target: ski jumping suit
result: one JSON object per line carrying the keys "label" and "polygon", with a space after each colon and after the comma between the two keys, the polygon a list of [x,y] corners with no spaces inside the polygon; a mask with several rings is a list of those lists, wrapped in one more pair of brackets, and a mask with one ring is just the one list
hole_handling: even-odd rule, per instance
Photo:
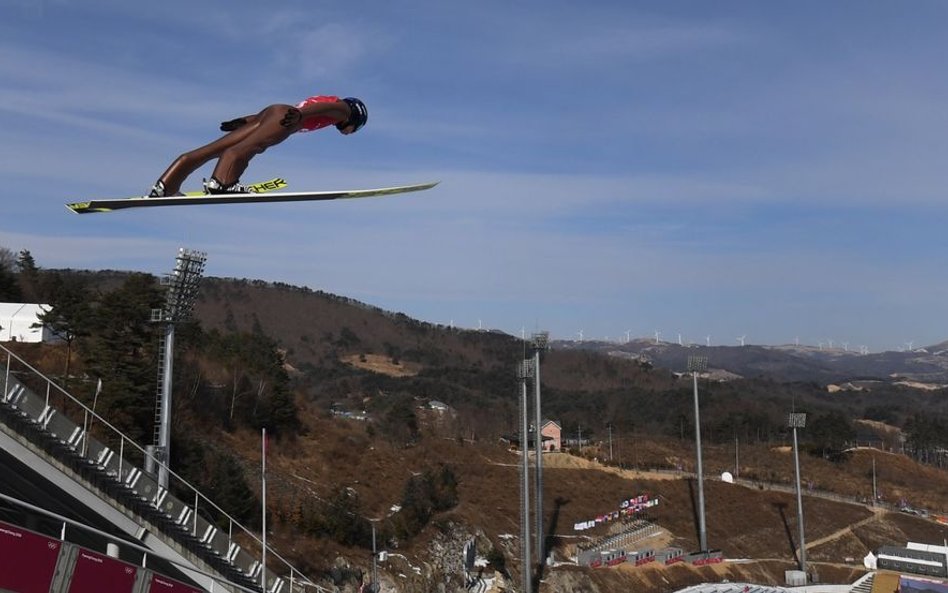
{"label": "ski jumping suit", "polygon": [[[247,118],[248,122],[211,143],[180,155],[169,167],[160,178],[168,195],[178,192],[185,179],[196,170],[212,159],[219,159],[212,174],[222,186],[228,186],[237,182],[253,157],[282,142],[294,133],[313,131],[336,123],[332,118],[323,116],[309,117],[290,127],[282,125],[281,121],[294,106],[283,104],[274,104],[265,108],[255,116]],[[297,104],[297,109],[313,103],[334,102],[341,100],[334,96],[313,96]]]}

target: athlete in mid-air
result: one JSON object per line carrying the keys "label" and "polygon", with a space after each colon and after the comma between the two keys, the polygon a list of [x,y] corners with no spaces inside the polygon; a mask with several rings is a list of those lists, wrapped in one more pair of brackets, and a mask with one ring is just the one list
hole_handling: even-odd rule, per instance
{"label": "athlete in mid-air", "polygon": [[183,154],[177,158],[161,176],[150,192],[149,197],[166,197],[180,195],[180,188],[185,179],[197,169],[212,159],[219,159],[211,177],[203,183],[205,192],[211,194],[247,193],[247,188],[240,184],[239,179],[253,157],[280,143],[296,132],[307,132],[333,125],[344,135],[352,134],[367,123],[367,109],[361,100],[354,98],[340,98],[333,96],[315,96],[302,101],[298,105],[276,104],[268,106],[255,115],[249,115],[221,123],[220,130],[228,133],[211,143]]}

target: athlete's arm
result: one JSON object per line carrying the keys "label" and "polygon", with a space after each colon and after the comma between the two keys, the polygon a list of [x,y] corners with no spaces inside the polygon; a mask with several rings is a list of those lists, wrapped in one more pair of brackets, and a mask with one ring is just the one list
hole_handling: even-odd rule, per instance
{"label": "athlete's arm", "polygon": [[249,123],[253,123],[257,119],[257,115],[249,115],[220,123],[220,127],[221,131],[229,132],[237,129]]}

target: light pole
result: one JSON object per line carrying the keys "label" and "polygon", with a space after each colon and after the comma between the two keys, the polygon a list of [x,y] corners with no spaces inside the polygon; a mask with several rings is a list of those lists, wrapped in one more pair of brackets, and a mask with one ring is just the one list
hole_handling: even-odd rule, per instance
{"label": "light pole", "polygon": [[[164,329],[161,347],[159,351],[161,367],[158,378],[159,388],[159,398],[157,406],[155,444],[156,457],[161,461],[158,471],[158,483],[166,489],[168,485],[168,466],[170,455],[173,361],[175,324],[187,320],[191,315],[198,290],[206,259],[206,253],[180,248],[176,260],[175,268],[172,273],[162,278],[161,283],[167,286],[165,306],[160,309],[152,309],[150,321],[164,324]],[[146,461],[146,470],[150,464],[153,468],[153,462],[149,457]]]}
{"label": "light pole", "polygon": [[538,566],[545,564],[544,550],[543,499],[542,456],[542,420],[540,374],[540,353],[548,348],[549,332],[532,333],[531,346],[534,354],[533,367],[533,376],[535,391],[535,442],[536,460],[535,464],[536,480],[535,490],[536,494],[536,545]]}
{"label": "light pole", "polygon": [[534,376],[533,359],[527,359],[521,361],[517,368],[517,375],[521,385],[520,413],[521,411],[520,424],[521,474],[521,547],[522,593],[530,593],[531,589],[532,577],[530,507],[529,501],[530,479],[528,455],[529,451],[529,418],[528,379]]}
{"label": "light pole", "polygon": [[699,543],[701,552],[708,550],[707,539],[703,482],[702,452],[701,445],[700,420],[698,389],[698,373],[706,370],[708,365],[708,358],[703,356],[690,356],[688,360],[688,370],[692,372],[694,392],[695,431],[696,447],[696,465],[698,492]]}
{"label": "light pole", "polygon": [[796,490],[798,513],[798,519],[800,550],[799,559],[801,571],[806,575],[806,557],[802,499],[801,482],[798,449],[797,428],[805,428],[806,418],[806,413],[789,413],[788,427],[792,428],[795,471]]}

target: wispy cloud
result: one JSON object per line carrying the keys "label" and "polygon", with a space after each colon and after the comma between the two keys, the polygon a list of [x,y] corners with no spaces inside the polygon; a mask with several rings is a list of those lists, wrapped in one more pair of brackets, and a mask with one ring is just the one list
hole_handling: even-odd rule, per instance
{"label": "wispy cloud", "polygon": [[65,118],[86,126],[92,118],[98,118],[101,126],[110,126],[117,119],[149,122],[149,126],[141,125],[138,133],[143,133],[157,121],[171,122],[204,120],[208,113],[229,112],[220,93],[209,94],[205,86],[184,80],[165,79],[159,86],[154,83],[154,74],[137,68],[124,68],[102,65],[95,59],[36,49],[0,44],[0,109],[22,115],[27,113],[36,118]]}
{"label": "wispy cloud", "polygon": [[[252,0],[207,5],[183,0],[137,5],[118,0],[9,3],[0,8],[0,187],[5,188],[0,245],[31,249],[43,266],[166,270],[179,246],[206,250],[209,274],[278,280],[321,288],[426,317],[478,317],[509,328],[539,322],[556,331],[611,333],[691,325],[693,334],[804,336],[871,324],[890,337],[902,326],[917,340],[943,333],[932,325],[947,289],[937,273],[944,248],[943,164],[948,156],[945,77],[937,59],[944,54],[943,9],[932,3],[907,12],[873,4],[854,18],[844,10],[812,13],[809,4],[789,10],[762,3],[735,5],[727,13],[699,4],[599,2],[583,6],[564,0],[445,5],[437,0],[365,7],[354,17],[348,6],[288,0],[265,10]],[[79,218],[62,208],[66,200],[144,191],[175,155],[215,138],[218,122],[278,102],[292,102],[314,93],[365,94],[372,116],[366,131],[344,138],[330,130],[292,139],[254,159],[244,181],[283,175],[294,189],[337,189],[442,180],[431,192],[376,200],[131,212]],[[206,166],[188,183],[196,188]]]}

